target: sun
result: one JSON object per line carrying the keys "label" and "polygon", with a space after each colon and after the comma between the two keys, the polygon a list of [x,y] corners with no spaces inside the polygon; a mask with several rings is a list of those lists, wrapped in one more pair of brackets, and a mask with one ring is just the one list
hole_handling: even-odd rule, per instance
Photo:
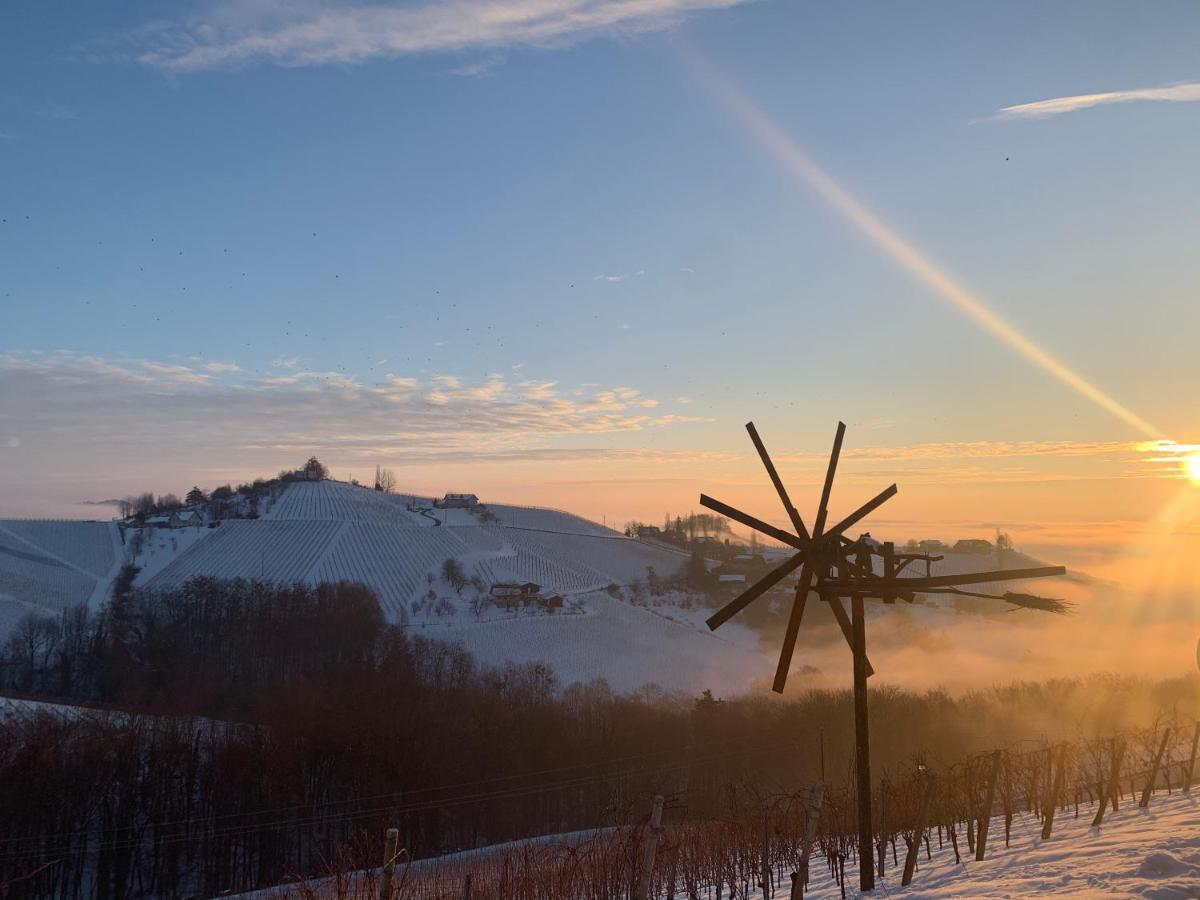
{"label": "sun", "polygon": [[1184,471],[1188,479],[1195,485],[1200,485],[1200,449],[1192,452],[1183,458],[1183,463]]}

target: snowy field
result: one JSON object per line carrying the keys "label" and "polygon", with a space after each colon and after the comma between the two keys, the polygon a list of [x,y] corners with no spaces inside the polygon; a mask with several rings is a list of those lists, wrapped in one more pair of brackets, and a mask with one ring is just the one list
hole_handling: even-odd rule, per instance
{"label": "snowy field", "polygon": [[[858,881],[847,863],[847,896],[897,896],[943,900],[955,898],[1017,898],[1033,896],[1084,898],[1149,898],[1177,900],[1200,897],[1200,803],[1195,795],[1155,795],[1147,811],[1123,803],[1118,811],[1108,813],[1101,828],[1090,828],[1094,807],[1081,807],[1079,819],[1060,813],[1051,838],[1042,842],[1039,823],[1029,814],[1014,820],[1011,847],[1003,847],[1003,819],[993,820],[987,857],[983,862],[967,861],[955,866],[953,852],[936,850],[936,833],[932,836],[933,858],[928,862],[922,853],[919,867],[909,888],[900,888],[900,871],[892,867],[870,895],[849,888]],[[807,898],[836,898],[842,895],[819,858],[814,861]],[[785,890],[775,890],[774,897],[787,897]],[[762,892],[750,895],[755,900],[763,900]]]}
{"label": "snowy field", "polygon": [[42,520],[0,520],[0,641],[5,637],[23,615],[36,612],[54,615],[69,607],[82,603],[97,604],[104,598],[107,586],[115,575],[121,556],[120,540],[115,527],[108,523]]}

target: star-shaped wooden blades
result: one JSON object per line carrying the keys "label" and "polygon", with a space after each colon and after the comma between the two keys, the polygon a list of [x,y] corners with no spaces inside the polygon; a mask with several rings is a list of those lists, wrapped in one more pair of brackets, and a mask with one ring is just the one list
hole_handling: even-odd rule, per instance
{"label": "star-shaped wooden blades", "polygon": [[[790,497],[752,421],[746,425],[747,430],[795,532],[791,533],[702,494],[700,504],[799,551],[707,619],[708,626],[714,630],[744,609],[794,571],[800,569],[773,688],[779,694],[784,689],[808,595],[830,577],[832,568],[842,566],[849,542],[843,536],[846,531],[896,493],[897,489],[894,484],[828,530],[825,526],[828,519],[828,506],[846,427],[839,422],[816,517],[810,534]],[[839,597],[821,595],[828,601],[848,643],[852,642],[851,623]]]}

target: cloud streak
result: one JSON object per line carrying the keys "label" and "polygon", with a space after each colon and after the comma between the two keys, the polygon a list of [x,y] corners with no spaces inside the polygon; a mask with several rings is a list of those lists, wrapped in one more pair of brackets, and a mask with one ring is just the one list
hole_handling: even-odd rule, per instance
{"label": "cloud streak", "polygon": [[321,5],[310,2],[263,1],[251,4],[224,2],[185,22],[152,23],[123,38],[121,53],[145,65],[174,72],[230,69],[260,63],[288,66],[350,64],[422,54],[493,50],[506,47],[551,47],[571,44],[597,36],[626,36],[668,28],[693,13],[742,5],[749,0],[447,0],[412,3]]}
{"label": "cloud streak", "polygon": [[1200,82],[1183,82],[1165,86],[1059,97],[1005,107],[996,112],[991,120],[1044,119],[1098,106],[1148,101],[1157,102],[1200,102]]}

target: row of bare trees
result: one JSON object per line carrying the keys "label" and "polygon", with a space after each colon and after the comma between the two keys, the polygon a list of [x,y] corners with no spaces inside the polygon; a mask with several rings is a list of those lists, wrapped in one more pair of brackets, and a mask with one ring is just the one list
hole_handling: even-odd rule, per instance
{"label": "row of bare trees", "polygon": [[[461,648],[411,637],[383,620],[375,596],[360,584],[275,586],[256,582],[197,579],[172,592],[146,595],[122,579],[111,601],[96,614],[78,608],[55,620],[27,620],[0,655],[0,684],[10,692],[101,707],[0,717],[0,886],[5,897],[104,897],[214,893],[276,883],[288,876],[320,873],[364,832],[375,843],[387,825],[399,828],[401,844],[413,859],[540,834],[627,826],[657,791],[679,799],[668,811],[672,825],[717,823],[736,829],[760,829],[767,798],[793,797],[816,780],[848,785],[854,745],[848,691],[813,691],[787,701],[675,696],[651,688],[625,695],[600,682],[563,686],[544,664],[481,668]],[[1167,707],[1194,715],[1197,697],[1192,679],[1158,682],[1104,678],[1016,685],[961,697],[877,688],[871,698],[879,769],[889,781],[888,822],[901,823],[913,803],[903,788],[917,758],[953,760],[1045,730],[1047,743],[1110,734]],[[828,817],[838,815],[838,790],[831,788]],[[1133,767],[1143,751],[1131,744],[1125,753]],[[1011,778],[1020,787],[1029,773],[1017,765]]]}

